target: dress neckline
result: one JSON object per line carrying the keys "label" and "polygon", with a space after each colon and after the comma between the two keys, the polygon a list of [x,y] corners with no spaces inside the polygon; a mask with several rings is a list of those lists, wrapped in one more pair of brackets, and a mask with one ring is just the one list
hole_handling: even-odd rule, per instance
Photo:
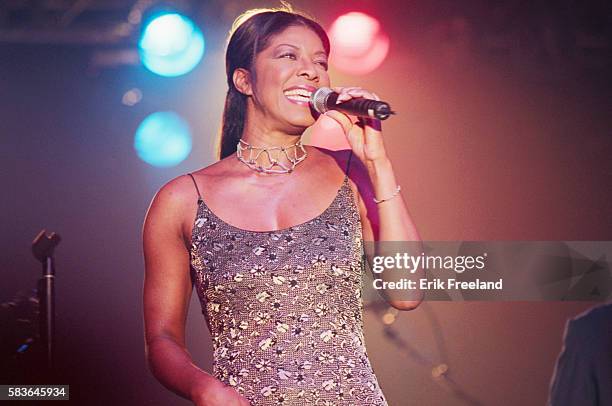
{"label": "dress neckline", "polygon": [[242,233],[257,234],[271,234],[285,232],[295,228],[303,226],[316,220],[323,216],[333,207],[340,196],[342,191],[348,184],[348,176],[345,176],[343,181],[330,204],[318,215],[301,223],[280,229],[270,230],[251,230],[245,229],[235,226],[216,215],[200,196],[198,200],[198,212],[194,221],[192,232],[192,241],[196,229],[195,224],[202,208],[206,209],[216,221],[226,227]]}

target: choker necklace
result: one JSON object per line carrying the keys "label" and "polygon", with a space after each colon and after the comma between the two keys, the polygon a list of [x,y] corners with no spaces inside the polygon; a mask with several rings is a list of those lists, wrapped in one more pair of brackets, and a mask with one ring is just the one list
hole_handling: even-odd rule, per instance
{"label": "choker necklace", "polygon": [[[307,153],[301,141],[301,137],[294,145],[279,147],[255,147],[241,139],[238,141],[236,155],[238,159],[252,169],[262,173],[291,173],[297,165],[307,157]],[[264,153],[269,163],[266,167],[257,163],[258,158]],[[278,161],[282,154],[290,162],[290,167],[283,162]],[[247,157],[244,156],[244,151],[248,151]],[[298,158],[298,150],[302,152]],[[274,150],[274,154],[270,153]]]}

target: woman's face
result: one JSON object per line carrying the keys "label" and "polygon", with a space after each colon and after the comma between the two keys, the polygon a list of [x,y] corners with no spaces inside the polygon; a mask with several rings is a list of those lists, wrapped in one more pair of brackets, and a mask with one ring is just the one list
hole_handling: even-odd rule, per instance
{"label": "woman's face", "polygon": [[267,48],[262,51],[256,56],[253,71],[251,77],[251,89],[256,110],[270,123],[273,128],[298,134],[315,121],[310,109],[308,101],[310,96],[317,88],[331,85],[327,69],[328,63],[328,56],[318,35],[308,28],[301,26],[291,26],[271,38]]}

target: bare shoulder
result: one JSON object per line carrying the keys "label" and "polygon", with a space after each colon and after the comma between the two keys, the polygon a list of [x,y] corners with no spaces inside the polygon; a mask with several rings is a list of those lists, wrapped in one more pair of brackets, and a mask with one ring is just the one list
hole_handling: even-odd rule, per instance
{"label": "bare shoulder", "polygon": [[[235,157],[229,156],[210,165],[195,171],[191,172],[195,179],[197,184],[213,184],[219,181],[230,177],[236,173]],[[191,186],[193,187],[193,182],[190,178]]]}
{"label": "bare shoulder", "polygon": [[175,233],[187,242],[191,223],[195,217],[197,212],[198,190],[197,185],[202,185],[209,178],[214,177],[218,170],[216,167],[218,163],[206,167],[190,173],[194,179],[187,173],[183,174],[172,179],[160,187],[153,198],[150,205],[146,216],[145,225],[145,229],[156,230],[166,233]]}
{"label": "bare shoulder", "polygon": [[156,193],[153,198],[147,211],[143,230],[146,239],[147,235],[156,236],[164,236],[174,238],[183,238],[184,225],[186,212],[190,212],[191,206],[195,206],[197,199],[195,189],[189,176],[185,175],[181,175],[165,183]]}
{"label": "bare shoulder", "polygon": [[153,199],[152,205],[160,205],[164,207],[164,209],[173,211],[176,209],[180,209],[186,205],[189,202],[193,203],[197,198],[197,193],[192,180],[188,174],[184,174],[170,180],[166,183],[158,190]]}
{"label": "bare shoulder", "polygon": [[197,170],[179,176],[169,181],[161,187],[158,193],[161,199],[168,201],[168,203],[178,206],[187,204],[190,205],[197,201],[199,186],[215,182],[219,179],[228,176],[232,166],[229,157]]}

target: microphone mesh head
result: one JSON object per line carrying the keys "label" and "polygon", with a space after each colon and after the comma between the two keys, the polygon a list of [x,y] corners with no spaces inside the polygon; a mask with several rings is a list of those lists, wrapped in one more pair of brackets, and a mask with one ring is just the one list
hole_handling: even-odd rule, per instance
{"label": "microphone mesh head", "polygon": [[326,107],[326,103],[327,99],[334,91],[327,87],[319,87],[311,96],[310,103],[314,110],[321,114],[325,113],[328,109]]}

